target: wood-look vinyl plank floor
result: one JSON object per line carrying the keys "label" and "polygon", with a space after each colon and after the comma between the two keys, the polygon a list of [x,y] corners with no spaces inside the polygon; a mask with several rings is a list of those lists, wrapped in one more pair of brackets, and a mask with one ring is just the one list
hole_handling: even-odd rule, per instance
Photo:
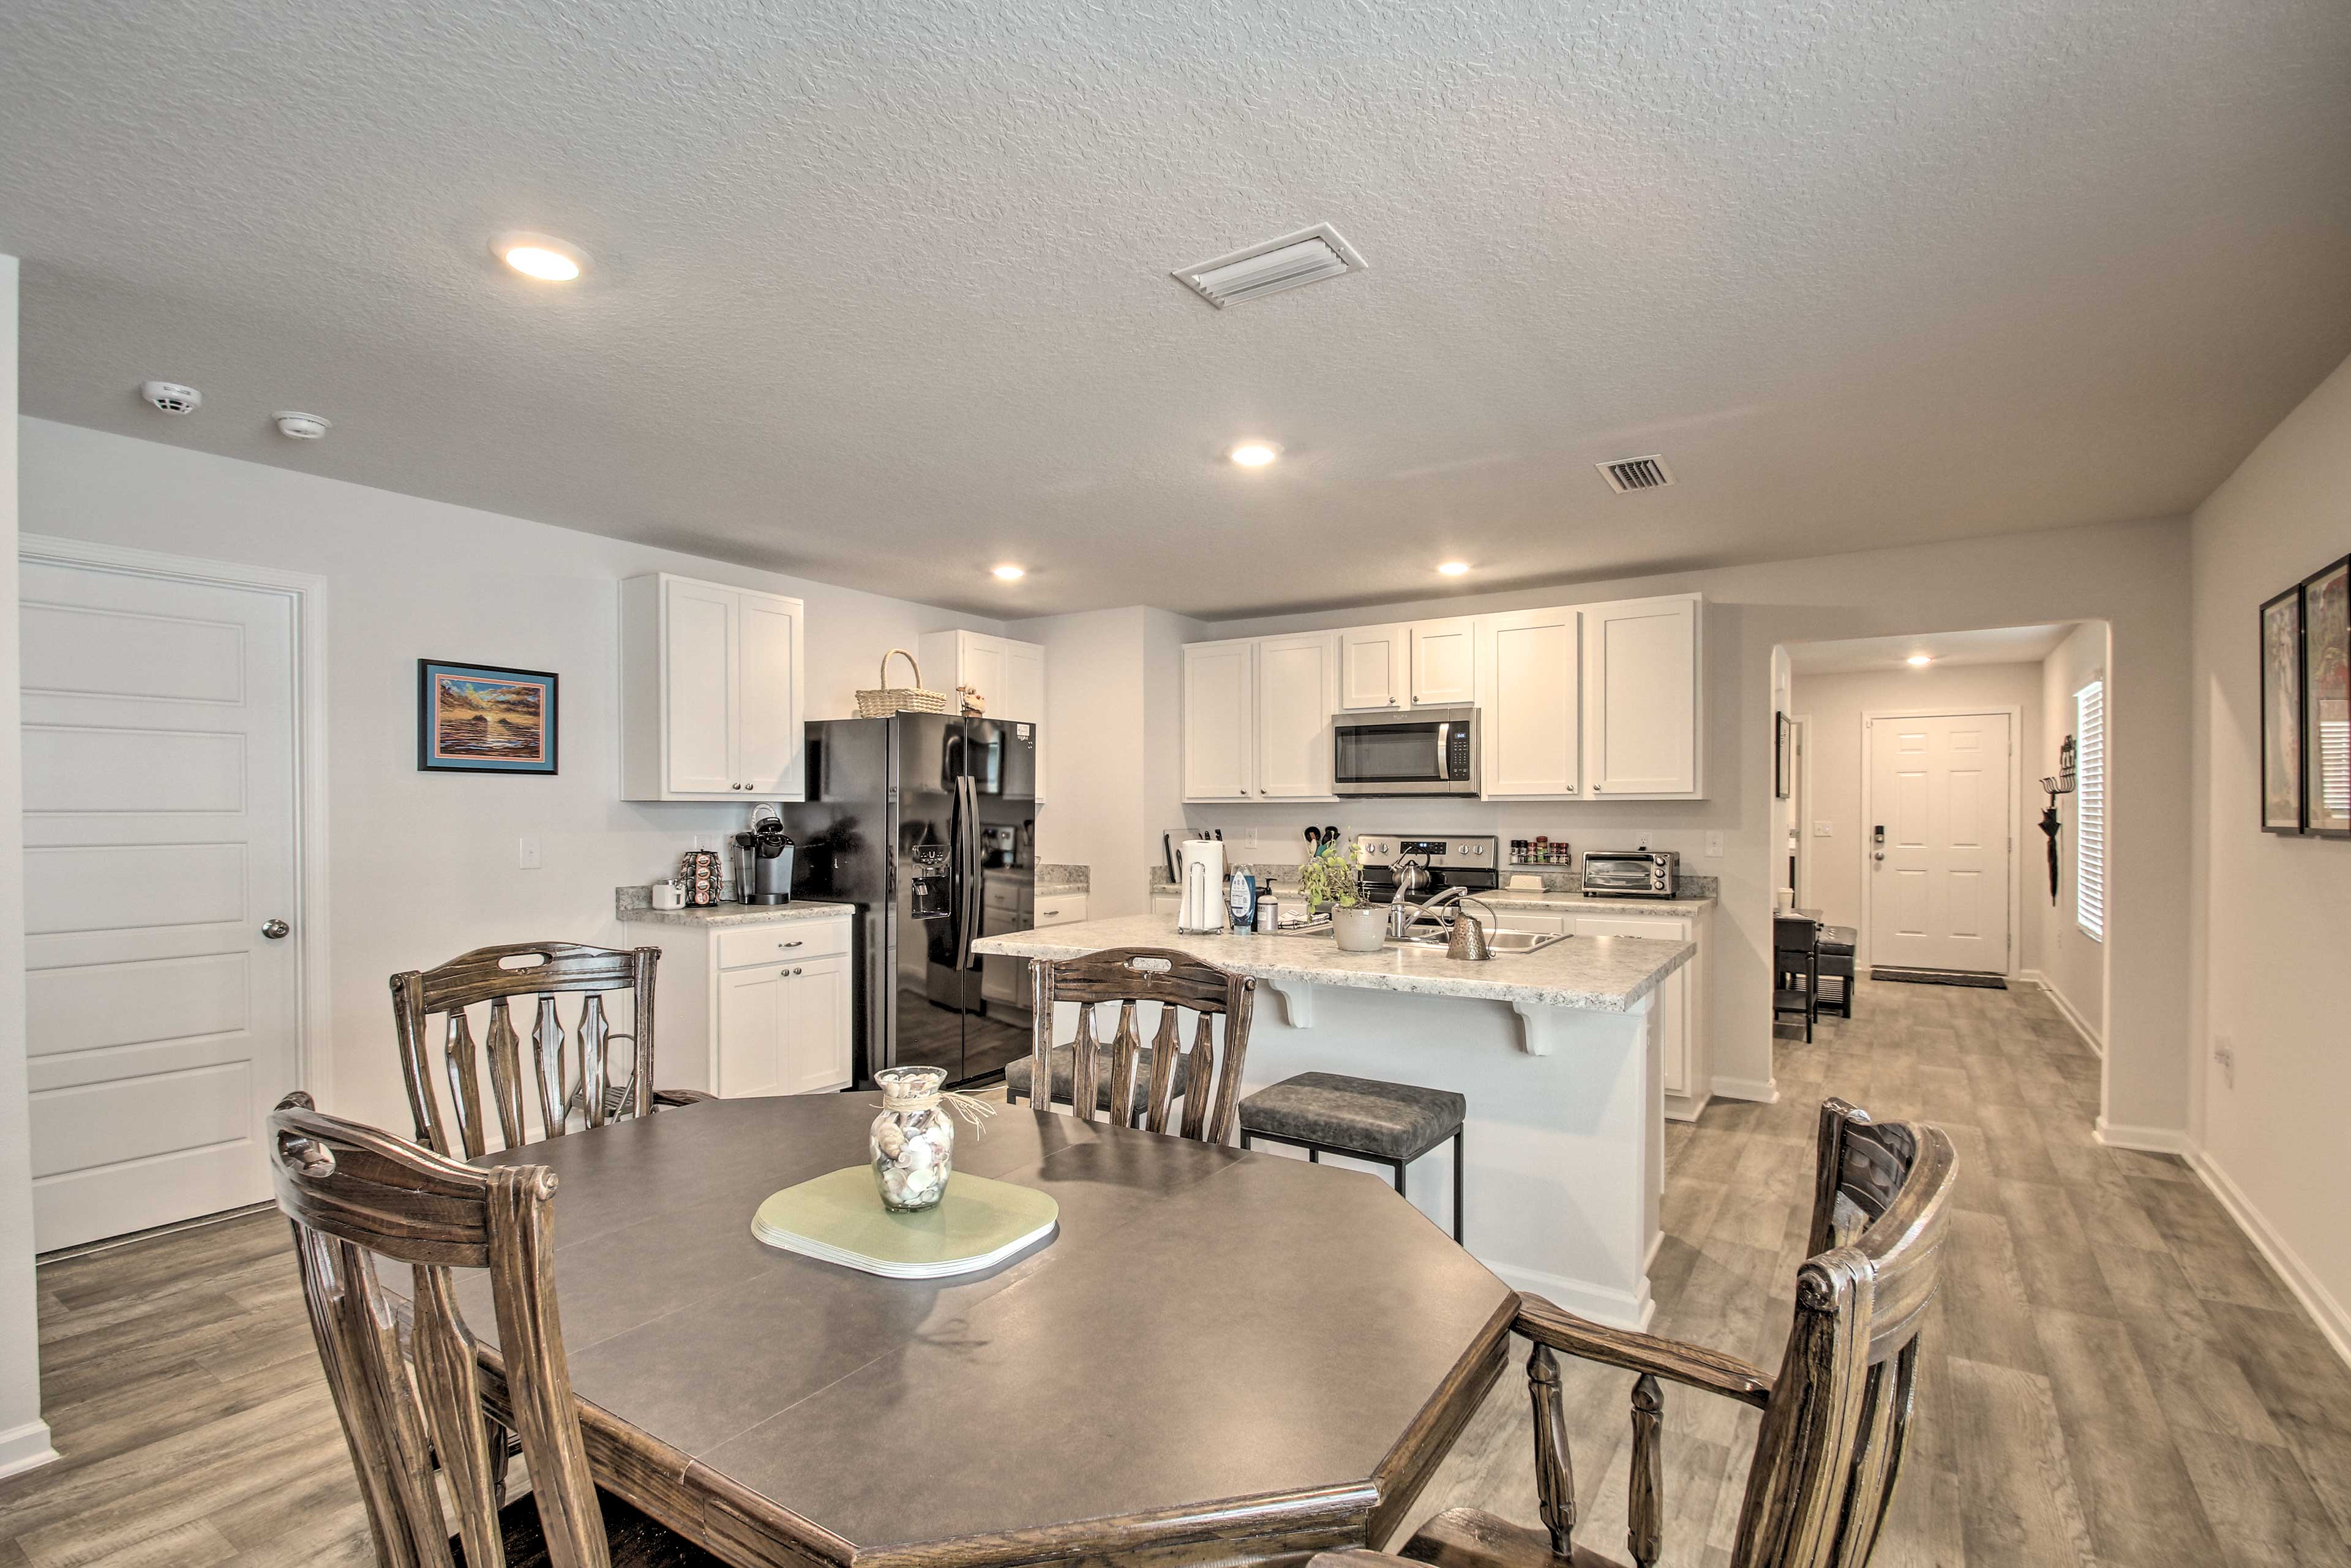
{"label": "wood-look vinyl plank floor", "polygon": [[[1919,1115],[1947,1126],[1963,1161],[1942,1300],[1924,1332],[1917,1434],[1876,1561],[1883,1568],[2351,1563],[2351,1375],[2184,1163],[2095,1143],[2100,1065],[2041,994],[1864,982],[1855,1020],[1822,1019],[1813,1044],[1782,1031],[1779,1104],[1716,1103],[1698,1123],[1669,1126],[1655,1331],[1776,1365],[1803,1243],[1815,1104],[1834,1092],[1886,1116]],[[264,1213],[46,1265],[38,1276],[46,1398],[60,1461],[0,1484],[0,1568],[210,1568],[216,1563],[362,1568],[373,1558],[347,1453],[315,1361],[283,1221]],[[1734,1544],[1756,1413],[1671,1386],[1666,1391],[1666,1563],[1726,1568]],[[1426,1490],[1408,1525],[1463,1502],[1535,1523],[1529,1405],[1516,1361]],[[1573,1364],[1565,1372],[1584,1543],[1623,1559],[1629,1376]]]}

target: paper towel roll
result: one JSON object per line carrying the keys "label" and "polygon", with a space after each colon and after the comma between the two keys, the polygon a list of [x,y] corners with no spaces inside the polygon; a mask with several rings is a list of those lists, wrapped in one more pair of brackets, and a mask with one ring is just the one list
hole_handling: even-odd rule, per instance
{"label": "paper towel roll", "polygon": [[1180,865],[1182,897],[1179,916],[1179,930],[1196,934],[1224,930],[1228,921],[1224,902],[1224,844],[1219,841],[1203,839],[1187,841],[1182,845]]}

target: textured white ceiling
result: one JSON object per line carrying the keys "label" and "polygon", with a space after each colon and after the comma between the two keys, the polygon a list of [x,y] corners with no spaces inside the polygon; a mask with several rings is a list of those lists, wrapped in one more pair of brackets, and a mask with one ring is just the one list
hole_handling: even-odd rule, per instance
{"label": "textured white ceiling", "polygon": [[[1012,0],[985,5],[441,0],[395,5],[15,0],[0,10],[0,247],[25,257],[24,406],[30,413],[1004,615],[1144,601],[1205,617],[1425,595],[1436,560],[1468,558],[1473,589],[2175,513],[2195,505],[2351,347],[2351,6],[2339,0],[1885,0],[1134,6]],[[1364,252],[1371,271],[1216,313],[1165,269],[1324,219]],[[569,292],[526,284],[489,260],[488,236],[515,225],[566,235],[598,259]],[[1677,487],[1616,497],[1589,465],[1656,450]],[[199,384],[203,412],[169,421],[133,401],[151,375]],[[1272,471],[1239,473],[1217,455],[1249,434],[1289,447]],[[296,445],[266,423],[282,407],[334,419],[328,441]],[[1007,558],[1033,570],[1009,589],[984,574]]]}
{"label": "textured white ceiling", "polygon": [[2064,623],[1792,644],[1788,649],[1793,672],[1800,675],[1875,671],[1905,667],[1910,654],[1927,653],[1938,666],[2042,663],[2064,642],[2078,623]]}

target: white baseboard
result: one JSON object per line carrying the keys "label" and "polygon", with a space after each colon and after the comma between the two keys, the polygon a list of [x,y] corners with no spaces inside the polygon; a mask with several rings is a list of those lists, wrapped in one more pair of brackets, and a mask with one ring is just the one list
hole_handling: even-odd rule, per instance
{"label": "white baseboard", "polygon": [[2084,1018],[2059,988],[2039,971],[2026,970],[2019,977],[2039,986],[2095,1055],[2103,1059],[2106,1054],[2105,1042],[2101,1035],[2091,1028]]}
{"label": "white baseboard", "polygon": [[50,1430],[44,1420],[36,1420],[0,1433],[0,1478],[5,1478],[36,1469],[57,1459],[59,1456],[52,1445]]}
{"label": "white baseboard", "polygon": [[2351,1316],[2222,1169],[2199,1148],[2190,1155],[2191,1167],[2287,1285],[2338,1354],[2351,1364]]}
{"label": "white baseboard", "polygon": [[1650,1292],[1646,1266],[1641,1276],[1637,1296],[1625,1291],[1601,1288],[1585,1282],[1519,1268],[1483,1258],[1479,1260],[1513,1290],[1531,1291],[1571,1312],[1612,1327],[1647,1331],[1656,1305]]}
{"label": "white baseboard", "polygon": [[2137,1151],[2189,1156],[2195,1153],[2193,1142],[2183,1129],[2109,1124],[2103,1114],[2097,1118],[2093,1136],[2105,1146]]}
{"label": "white baseboard", "polygon": [[1710,1090],[1714,1097],[1770,1104],[1778,1103],[1779,1095],[1774,1080],[1754,1081],[1717,1075],[1711,1080]]}

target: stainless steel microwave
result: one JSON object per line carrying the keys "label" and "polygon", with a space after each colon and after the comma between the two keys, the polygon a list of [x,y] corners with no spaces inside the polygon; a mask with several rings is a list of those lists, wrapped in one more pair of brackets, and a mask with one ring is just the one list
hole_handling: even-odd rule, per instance
{"label": "stainless steel microwave", "polygon": [[1478,796],[1480,787],[1478,710],[1471,706],[1368,713],[1340,713],[1333,719],[1333,790],[1339,796]]}

